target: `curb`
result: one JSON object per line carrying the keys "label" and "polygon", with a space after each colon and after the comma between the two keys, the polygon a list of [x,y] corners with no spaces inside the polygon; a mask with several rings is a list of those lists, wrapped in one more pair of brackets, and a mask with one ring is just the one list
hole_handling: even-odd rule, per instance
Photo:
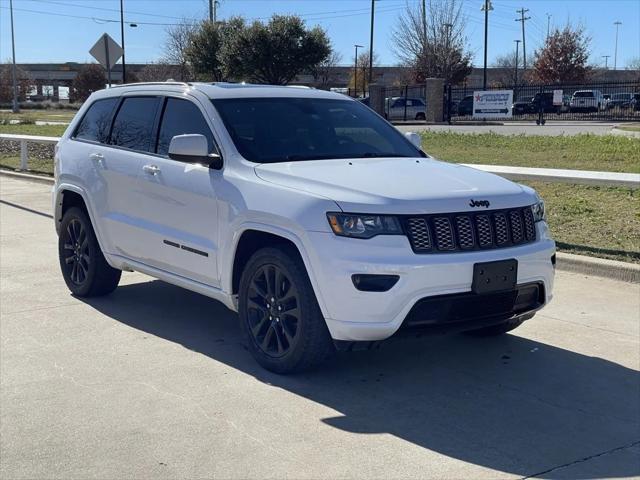
{"label": "curb", "polygon": [[[557,252],[557,268],[561,270],[588,275],[592,275],[622,281],[633,283],[640,284],[640,265],[624,262],[572,254],[561,252]],[[48,177],[37,175],[0,169],[0,176],[53,185],[54,181],[53,177]]]}
{"label": "curb", "polygon": [[14,171],[4,169],[0,169],[0,176],[3,176],[11,178],[24,180],[38,183],[42,183],[52,185],[54,184],[54,178],[41,175],[37,175],[33,174]]}
{"label": "curb", "polygon": [[615,135],[624,136],[630,138],[635,138],[640,139],[640,132],[624,130],[615,127],[610,130],[611,134]]}
{"label": "curb", "polygon": [[573,254],[561,252],[557,252],[557,268],[561,270],[577,273],[602,277],[632,283],[640,284],[640,265],[619,261]]}

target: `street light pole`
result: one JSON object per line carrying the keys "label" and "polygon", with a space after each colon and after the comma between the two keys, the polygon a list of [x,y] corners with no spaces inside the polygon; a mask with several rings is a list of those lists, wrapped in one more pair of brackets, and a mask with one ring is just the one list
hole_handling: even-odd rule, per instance
{"label": "street light pole", "polygon": [[375,0],[371,0],[371,17],[370,34],[369,57],[369,66],[368,83],[372,83],[373,54],[374,30],[375,5]]}
{"label": "street light pole", "polygon": [[124,24],[123,1],[124,0],[120,0],[120,9],[121,31],[121,35],[122,51],[123,49],[122,56],[122,84],[126,83],[126,72],[125,51],[125,47]]}
{"label": "street light pole", "polygon": [[617,21],[613,23],[616,27],[615,47],[614,58],[614,70],[618,69],[617,68],[617,59],[618,39],[618,34],[619,26],[623,23],[619,21]]}
{"label": "street light pole", "polygon": [[13,9],[12,0],[10,0],[10,10],[11,30],[12,52],[12,74],[13,92],[13,96],[12,113],[19,113],[18,94],[17,75],[16,70],[15,47],[14,28]]}
{"label": "street light pole", "polygon": [[484,56],[483,79],[483,90],[486,90],[487,84],[487,59],[488,37],[488,15],[490,10],[493,10],[490,0],[484,0],[484,4],[481,10],[484,11],[485,18],[484,21]]}
{"label": "street light pole", "polygon": [[354,72],[354,98],[357,98],[357,91],[358,85],[357,81],[358,63],[358,48],[363,48],[363,46],[361,45],[356,44],[354,45],[355,49],[355,53]]}

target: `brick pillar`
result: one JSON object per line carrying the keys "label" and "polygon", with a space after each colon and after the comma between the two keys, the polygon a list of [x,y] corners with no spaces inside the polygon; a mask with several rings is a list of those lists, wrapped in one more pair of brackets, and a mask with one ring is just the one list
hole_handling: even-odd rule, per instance
{"label": "brick pillar", "polygon": [[429,123],[438,123],[444,121],[443,109],[444,87],[444,80],[437,78],[428,78],[426,81],[426,105],[427,103],[426,120]]}
{"label": "brick pillar", "polygon": [[384,116],[385,87],[378,84],[373,83],[369,85],[369,107],[379,114]]}

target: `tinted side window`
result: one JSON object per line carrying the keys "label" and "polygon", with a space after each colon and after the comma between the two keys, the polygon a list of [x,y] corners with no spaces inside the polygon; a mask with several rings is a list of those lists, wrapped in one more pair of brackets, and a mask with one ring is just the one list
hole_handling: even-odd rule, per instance
{"label": "tinted side window", "polygon": [[205,136],[208,141],[209,152],[215,151],[213,136],[209,127],[206,121],[198,107],[190,101],[172,98],[168,98],[163,115],[158,140],[157,153],[161,155],[167,155],[171,140],[174,136],[184,134],[200,134]]}
{"label": "tinted side window", "polygon": [[159,100],[157,97],[132,97],[125,98],[115,118],[111,134],[111,144],[139,151],[148,152],[153,149],[153,130],[156,111]]}
{"label": "tinted side window", "polygon": [[98,100],[93,103],[86,112],[74,134],[74,138],[103,143],[107,142],[111,120],[111,115],[114,108],[118,101],[118,98],[107,98],[109,99]]}

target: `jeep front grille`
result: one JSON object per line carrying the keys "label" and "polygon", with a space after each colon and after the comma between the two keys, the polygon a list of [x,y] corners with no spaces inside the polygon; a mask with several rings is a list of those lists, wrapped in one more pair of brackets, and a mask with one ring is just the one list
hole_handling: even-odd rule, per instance
{"label": "jeep front grille", "polygon": [[428,215],[408,217],[404,219],[404,227],[414,252],[419,253],[442,253],[473,250],[502,248],[530,243],[536,240],[536,232],[533,215],[530,207],[525,207],[507,210]]}

